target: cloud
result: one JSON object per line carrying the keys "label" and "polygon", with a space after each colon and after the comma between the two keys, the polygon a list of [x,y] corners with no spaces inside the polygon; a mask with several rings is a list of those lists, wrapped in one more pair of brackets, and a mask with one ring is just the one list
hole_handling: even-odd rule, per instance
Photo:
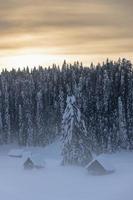
{"label": "cloud", "polygon": [[17,0],[0,0],[0,6],[1,10],[0,15],[0,51],[13,50],[28,48],[47,49],[51,49],[51,53],[60,53],[72,54],[76,53],[81,54],[99,53],[101,50],[101,53],[107,52],[111,53],[129,51],[130,53],[133,49],[132,41],[133,39],[133,19],[132,12],[133,0],[77,0],[73,1],[67,0],[25,0],[21,1]]}

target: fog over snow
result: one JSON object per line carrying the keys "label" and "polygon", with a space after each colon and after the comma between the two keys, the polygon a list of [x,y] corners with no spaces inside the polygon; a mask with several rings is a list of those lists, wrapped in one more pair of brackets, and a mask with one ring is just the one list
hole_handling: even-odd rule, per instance
{"label": "fog over snow", "polygon": [[133,157],[131,152],[120,152],[115,154],[105,155],[105,157],[114,167],[116,171],[112,174],[104,176],[96,176],[88,175],[87,171],[83,168],[79,167],[64,167],[60,165],[61,160],[60,153],[60,147],[59,143],[55,143],[45,148],[26,148],[26,151],[32,151],[34,154],[38,153],[44,156],[46,164],[45,169],[23,170],[23,158],[12,158],[8,156],[9,150],[15,148],[11,146],[1,146],[0,149],[0,199],[3,200],[61,200],[107,200],[105,199],[112,200],[133,200],[133,192],[132,188],[133,184]]}

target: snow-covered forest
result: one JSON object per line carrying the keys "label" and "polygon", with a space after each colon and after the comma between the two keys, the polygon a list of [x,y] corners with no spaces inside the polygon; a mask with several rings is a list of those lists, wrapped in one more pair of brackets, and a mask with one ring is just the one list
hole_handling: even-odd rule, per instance
{"label": "snow-covered forest", "polygon": [[133,149],[133,70],[131,62],[125,59],[120,59],[116,62],[110,61],[108,60],[101,65],[99,64],[95,66],[92,64],[88,68],[77,62],[73,64],[67,64],[65,60],[61,68],[55,65],[48,68],[41,67],[30,70],[28,67],[21,70],[12,69],[12,71],[3,70],[0,75],[0,143],[5,144],[16,143],[20,145],[31,146],[44,146],[54,141],[57,137],[61,137],[62,132],[61,129],[63,114],[66,107],[66,100],[68,95],[74,95],[76,99],[76,105],[82,114],[86,128],[86,136],[90,142],[90,149],[96,153],[109,152],[113,152],[122,149]]}

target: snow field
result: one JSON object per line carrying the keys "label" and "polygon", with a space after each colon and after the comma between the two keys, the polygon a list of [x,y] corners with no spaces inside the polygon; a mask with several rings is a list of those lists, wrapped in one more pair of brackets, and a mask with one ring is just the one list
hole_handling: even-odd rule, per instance
{"label": "snow field", "polygon": [[133,200],[133,152],[120,152],[115,154],[105,155],[105,156],[115,168],[116,172],[112,174],[105,176],[94,176],[88,175],[87,171],[83,168],[79,167],[74,167],[68,166],[64,167],[60,165],[61,160],[60,153],[60,145],[57,143],[49,146],[45,148],[26,148],[27,151],[31,151],[34,153],[39,153],[44,156],[46,164],[45,170],[44,168],[39,170],[35,169],[30,171],[23,170],[23,159],[19,158],[12,158],[8,157],[8,151],[14,147],[8,146],[1,146],[0,149],[0,199],[3,200]]}

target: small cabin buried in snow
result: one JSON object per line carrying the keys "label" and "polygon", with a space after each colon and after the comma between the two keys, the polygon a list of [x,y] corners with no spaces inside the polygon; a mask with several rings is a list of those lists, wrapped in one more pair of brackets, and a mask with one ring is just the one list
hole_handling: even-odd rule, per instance
{"label": "small cabin buried in snow", "polygon": [[23,149],[13,149],[9,151],[8,156],[11,157],[18,158],[22,158],[24,151]]}
{"label": "small cabin buried in snow", "polygon": [[104,158],[98,157],[97,158],[91,161],[86,167],[86,168],[89,173],[89,174],[94,175],[107,175],[113,173],[114,173],[115,169],[114,171],[113,167],[110,166],[112,165],[109,165],[108,161],[103,159]]}
{"label": "small cabin buried in snow", "polygon": [[40,156],[30,156],[26,158],[23,164],[25,170],[26,169],[43,169],[45,166],[45,162],[40,158],[38,157]]}

